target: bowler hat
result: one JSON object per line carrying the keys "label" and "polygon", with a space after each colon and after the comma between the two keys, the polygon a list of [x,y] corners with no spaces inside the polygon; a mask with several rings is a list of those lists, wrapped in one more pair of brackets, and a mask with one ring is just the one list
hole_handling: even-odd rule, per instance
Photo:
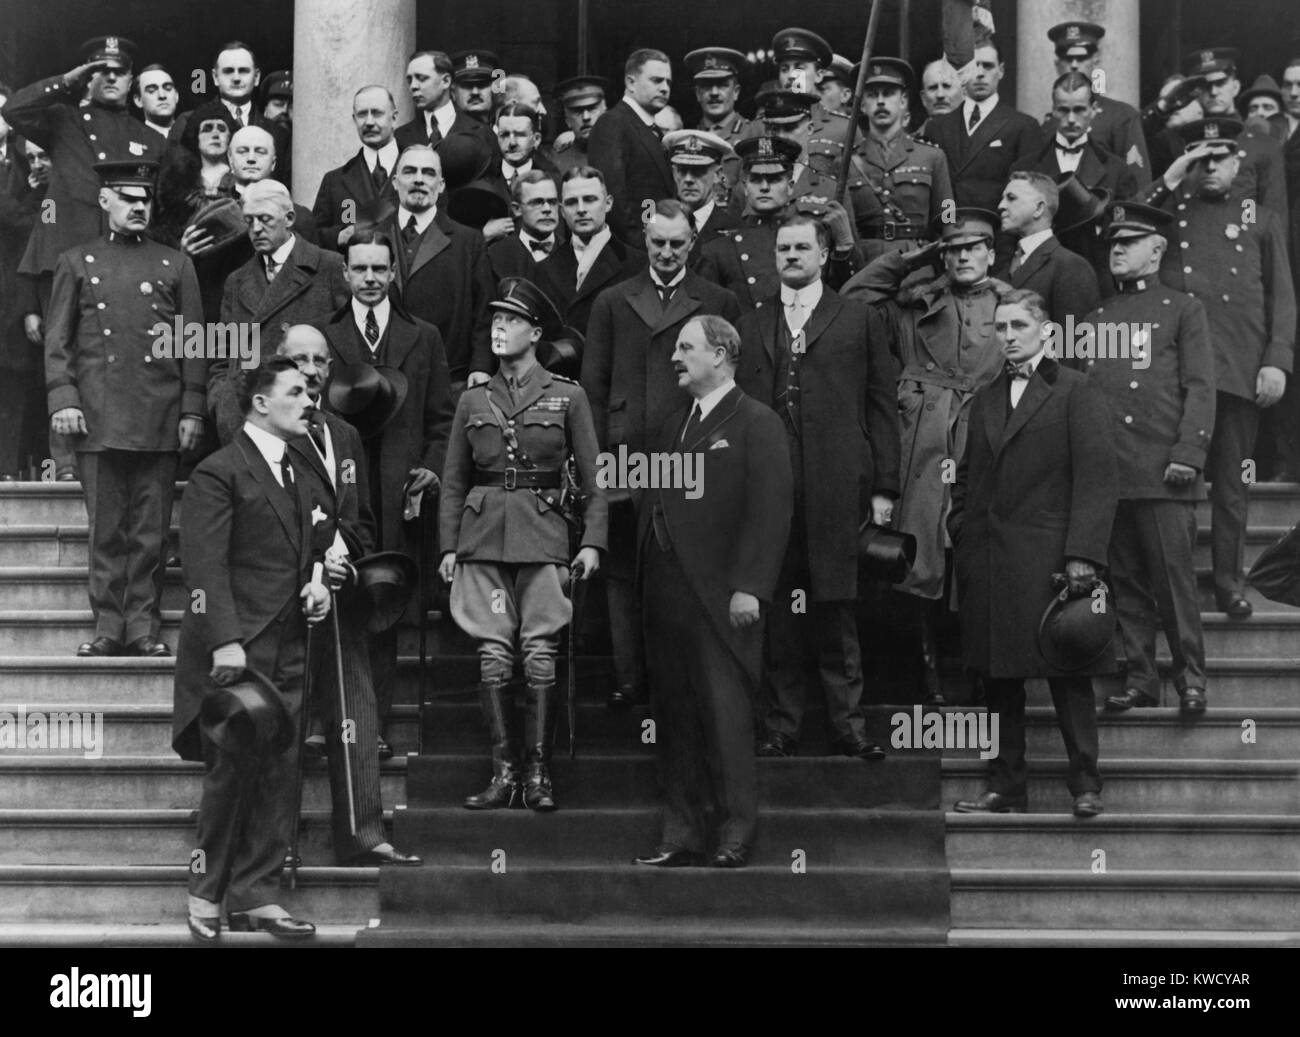
{"label": "bowler hat", "polygon": [[402,552],[386,551],[366,556],[355,563],[358,589],[372,607],[366,623],[367,630],[372,633],[379,633],[387,630],[397,623],[407,606],[418,582],[418,570],[414,561]]}
{"label": "bowler hat", "polygon": [[562,325],[552,336],[545,338],[538,344],[537,353],[538,360],[547,371],[569,378],[577,380],[581,371],[581,361],[585,343],[584,336],[574,328]]}
{"label": "bowler hat", "polygon": [[1283,96],[1281,90],[1274,79],[1269,74],[1262,74],[1256,78],[1250,89],[1243,92],[1238,99],[1238,103],[1243,109],[1247,108],[1253,98],[1262,96],[1272,98],[1281,108],[1283,104]]}
{"label": "bowler hat", "polygon": [[1111,643],[1116,625],[1116,615],[1106,583],[1095,577],[1086,589],[1080,591],[1073,588],[1062,574],[1055,574],[1052,581],[1061,588],[1044,611],[1038,629],[1038,647],[1043,658],[1055,669],[1071,672],[1085,669],[1100,660]]}
{"label": "bowler hat", "polygon": [[906,578],[915,559],[917,547],[914,535],[866,522],[858,530],[858,551],[860,564],[871,576],[896,584]]}
{"label": "bowler hat", "polygon": [[327,398],[330,408],[353,425],[364,440],[374,437],[393,420],[405,401],[408,391],[408,381],[405,374],[397,368],[381,365],[377,367],[362,363],[339,364],[334,370],[327,389]]}
{"label": "bowler hat", "polygon": [[281,754],[292,744],[294,726],[279,692],[267,677],[247,666],[238,683],[210,690],[203,700],[200,712],[200,723],[208,738],[222,750],[239,755]]}
{"label": "bowler hat", "polygon": [[190,220],[193,225],[211,235],[214,249],[221,249],[237,241],[247,239],[248,228],[243,219],[242,205],[239,199],[222,197],[205,204]]}
{"label": "bowler hat", "polygon": [[446,214],[456,222],[480,230],[491,220],[508,217],[510,213],[510,201],[500,181],[485,179],[476,179],[449,192],[446,203]]}
{"label": "bowler hat", "polygon": [[441,139],[434,149],[438,154],[446,190],[450,192],[482,178],[492,164],[492,154],[488,145],[475,134],[454,132]]}

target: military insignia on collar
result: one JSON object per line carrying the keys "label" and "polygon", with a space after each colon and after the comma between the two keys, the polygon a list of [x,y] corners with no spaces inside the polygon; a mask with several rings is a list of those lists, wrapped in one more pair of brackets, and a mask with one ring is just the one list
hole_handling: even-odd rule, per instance
{"label": "military insignia on collar", "polygon": [[1229,224],[1225,229],[1225,234],[1228,239],[1233,240],[1237,239],[1241,232],[1240,226],[1233,224]]}
{"label": "military insignia on collar", "polygon": [[152,283],[148,281],[142,281],[139,286],[139,289],[142,294],[147,296],[153,293],[154,289]]}

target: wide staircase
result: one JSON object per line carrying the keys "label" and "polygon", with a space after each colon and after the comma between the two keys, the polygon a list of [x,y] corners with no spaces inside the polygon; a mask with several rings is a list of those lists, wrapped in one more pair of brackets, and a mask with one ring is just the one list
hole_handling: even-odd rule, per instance
{"label": "wide staircase", "polygon": [[[607,656],[579,656],[578,759],[568,760],[563,718],[554,769],[560,812],[467,812],[459,801],[487,781],[487,752],[473,693],[476,665],[471,646],[449,621],[431,613],[431,684],[422,757],[418,755],[416,632],[402,632],[399,697],[390,731],[397,755],[381,768],[386,819],[398,848],[424,856],[422,869],[336,868],[329,843],[328,789],[324,771],[309,771],[304,796],[304,868],[285,904],[318,924],[319,945],[830,943],[987,945],[1168,942],[1300,943],[1300,615],[1250,594],[1258,612],[1245,622],[1205,614],[1211,705],[1203,719],[1184,721],[1168,686],[1160,709],[1100,719],[1106,814],[1084,823],[1072,818],[1063,779],[1063,754],[1045,687],[1030,687],[1031,813],[988,817],[943,813],[955,800],[980,789],[983,764],[971,753],[897,752],[878,765],[814,755],[824,747],[819,713],[809,714],[801,757],[760,762],[761,834],[754,862],[742,872],[642,870],[630,864],[658,835],[652,723],[644,711],[610,715],[602,704],[609,680]],[[176,759],[170,748],[172,660],[77,660],[72,651],[92,633],[85,593],[87,550],[84,506],[76,483],[0,483],[0,945],[191,945],[182,914],[202,768]],[[102,744],[94,751],[23,746],[7,741],[3,724],[50,713],[102,715]],[[1253,491],[1248,562],[1300,517],[1300,487],[1269,485]],[[884,742],[895,702],[914,702],[914,684],[892,671],[873,685],[872,732]],[[184,594],[178,572],[169,572],[163,637],[174,649]],[[226,946],[271,945],[266,934],[222,934]],[[1208,541],[1203,531],[1197,557],[1208,606]],[[954,660],[946,677],[953,701],[966,694]],[[1117,681],[1099,683],[1098,698],[1120,687]]]}

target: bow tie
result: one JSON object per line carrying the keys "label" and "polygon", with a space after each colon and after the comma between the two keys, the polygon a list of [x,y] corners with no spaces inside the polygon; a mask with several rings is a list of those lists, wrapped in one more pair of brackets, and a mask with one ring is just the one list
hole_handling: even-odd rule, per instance
{"label": "bow tie", "polygon": [[541,240],[530,238],[528,240],[528,246],[531,251],[548,256],[552,253],[554,245],[554,240]]}
{"label": "bow tie", "polygon": [[1070,146],[1063,145],[1058,142],[1056,145],[1056,151],[1067,154],[1077,154],[1082,152],[1086,146],[1086,142],[1079,143],[1078,145]]}
{"label": "bow tie", "polygon": [[1010,361],[1005,362],[1004,369],[1008,377],[1013,380],[1028,380],[1033,374],[1032,365],[1028,361],[1017,364]]}

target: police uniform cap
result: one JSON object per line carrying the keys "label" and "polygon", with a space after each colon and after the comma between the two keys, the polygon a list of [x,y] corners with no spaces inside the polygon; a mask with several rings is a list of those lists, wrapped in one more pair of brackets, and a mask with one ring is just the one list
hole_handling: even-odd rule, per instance
{"label": "police uniform cap", "polygon": [[991,246],[996,232],[1000,225],[1000,219],[996,213],[985,209],[974,207],[960,207],[955,210],[953,222],[946,222],[941,219],[937,221],[937,232],[942,249],[985,242]]}
{"label": "police uniform cap", "polygon": [[158,162],[134,160],[136,161],[109,161],[94,164],[94,168],[103,186],[114,188],[121,197],[146,200],[151,197],[156,184],[159,167]]}
{"label": "police uniform cap", "polygon": [[578,104],[584,101],[605,99],[609,88],[609,81],[600,76],[581,75],[566,79],[555,84],[551,93],[563,106]]}
{"label": "police uniform cap", "polygon": [[735,145],[735,151],[740,156],[744,171],[755,170],[760,172],[781,171],[790,171],[802,152],[800,143],[782,137],[766,136],[744,138]]}
{"label": "police uniform cap", "polygon": [[494,72],[500,65],[500,60],[496,54],[488,50],[472,49],[457,52],[451,55],[453,68],[452,77],[453,81],[458,83],[489,82],[494,78]]}
{"label": "police uniform cap", "polygon": [[833,56],[832,49],[825,39],[809,30],[793,27],[781,30],[773,37],[771,48],[773,60],[778,63],[789,60],[814,60],[821,66],[829,65]]}
{"label": "police uniform cap", "polygon": [[769,89],[760,93],[756,100],[763,121],[781,125],[797,123],[810,116],[813,105],[820,101],[819,95],[784,89]]}
{"label": "police uniform cap", "polygon": [[128,38],[114,35],[94,37],[84,42],[78,50],[82,64],[100,61],[112,61],[127,69],[132,68],[137,45]]}
{"label": "police uniform cap", "polygon": [[1184,61],[1184,73],[1190,77],[1200,76],[1217,78],[1230,74],[1235,74],[1241,54],[1236,48],[1219,47],[1193,51]]}
{"label": "police uniform cap", "polygon": [[1106,224],[1103,237],[1107,241],[1140,237],[1152,234],[1164,234],[1173,221],[1173,215],[1157,207],[1137,202],[1126,201],[1114,203],[1106,214]]}
{"label": "police uniform cap", "polygon": [[[913,69],[907,61],[894,57],[871,58],[868,66],[865,85],[879,85],[894,86],[906,91],[910,89],[914,79]],[[855,64],[853,72],[855,79],[859,66]]]}
{"label": "police uniform cap", "polygon": [[1281,108],[1283,101],[1282,92],[1273,77],[1267,74],[1262,74],[1254,81],[1249,90],[1245,91],[1240,95],[1239,102],[1243,108],[1248,107],[1251,100],[1256,97],[1270,97],[1276,101]]}
{"label": "police uniform cap", "polygon": [[1243,124],[1240,120],[1230,117],[1210,117],[1185,125],[1178,130],[1185,143],[1185,150],[1191,150],[1203,144],[1212,145],[1214,153],[1229,153],[1236,150],[1236,139],[1244,129]]}
{"label": "police uniform cap", "polygon": [[832,54],[830,62],[818,73],[818,81],[834,80],[848,86],[853,86],[856,81],[856,66],[847,58],[838,54]]}
{"label": "police uniform cap", "polygon": [[672,165],[705,167],[720,162],[734,153],[728,142],[714,134],[702,130],[684,129],[666,134],[663,139],[663,145]]}
{"label": "police uniform cap", "polygon": [[263,85],[263,93],[264,103],[273,98],[286,98],[292,100],[293,95],[292,72],[285,70],[271,72],[266,78]]}
{"label": "police uniform cap", "polygon": [[498,298],[488,304],[490,309],[517,314],[543,330],[544,335],[553,333],[562,325],[561,317],[550,297],[532,281],[522,277],[509,277],[499,283]]}
{"label": "police uniform cap", "polygon": [[1054,44],[1057,57],[1087,57],[1097,50],[1099,41],[1105,34],[1105,30],[1102,26],[1082,21],[1070,21],[1056,24],[1048,30],[1048,37]]}
{"label": "police uniform cap", "polygon": [[687,68],[696,82],[729,78],[739,78],[747,63],[745,55],[736,50],[720,47],[706,47],[694,50],[685,55],[684,61]]}

